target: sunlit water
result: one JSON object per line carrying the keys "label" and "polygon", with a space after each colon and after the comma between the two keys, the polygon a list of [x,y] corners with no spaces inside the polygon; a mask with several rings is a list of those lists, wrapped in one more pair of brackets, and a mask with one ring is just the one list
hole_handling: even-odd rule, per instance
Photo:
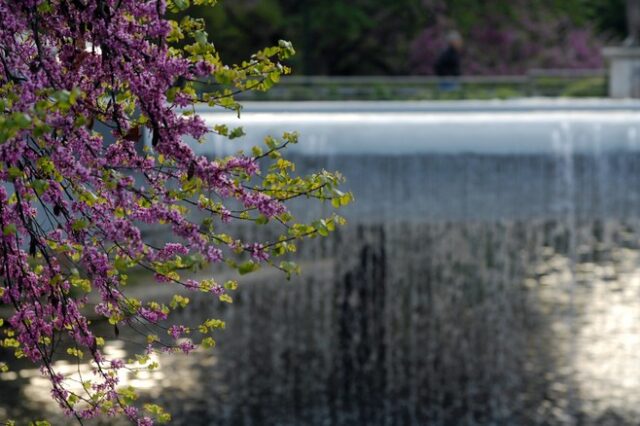
{"label": "sunlit water", "polygon": [[[638,105],[601,102],[563,106],[536,103],[448,105],[435,112],[432,105],[285,105],[250,106],[243,119],[249,137],[295,129],[301,131],[301,144],[291,151],[301,172],[322,168],[342,170],[357,202],[345,212],[350,225],[331,238],[303,245],[299,256],[305,272],[291,283],[275,272],[261,272],[244,280],[233,306],[223,309],[206,297],[194,297],[192,308],[181,315],[192,325],[212,316],[226,319],[229,328],[219,335],[214,352],[197,352],[187,357],[158,356],[159,371],[122,375],[122,382],[141,389],[146,398],[158,398],[174,415],[173,425],[391,425],[636,424],[640,414],[640,152]],[[26,366],[0,376],[0,417],[40,417],[54,413],[46,384],[35,369]],[[197,148],[216,156],[242,147],[215,141]],[[60,369],[74,377],[89,374],[87,365],[60,364]],[[109,342],[106,350],[115,355],[131,352],[132,343]],[[208,115],[207,120],[233,122],[231,115]]]}

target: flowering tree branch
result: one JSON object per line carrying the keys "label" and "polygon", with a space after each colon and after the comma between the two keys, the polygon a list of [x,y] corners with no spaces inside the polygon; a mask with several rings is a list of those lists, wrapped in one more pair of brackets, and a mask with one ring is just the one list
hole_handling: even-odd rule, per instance
{"label": "flowering tree branch", "polygon": [[[324,171],[307,176],[295,176],[293,164],[282,156],[282,149],[298,140],[293,133],[265,140],[265,149],[256,146],[251,153],[212,159],[196,155],[184,138],[202,141],[210,131],[233,139],[243,133],[220,125],[211,130],[194,111],[197,102],[241,111],[232,94],[247,90],[267,90],[290,70],[281,62],[295,52],[287,41],[261,51],[240,65],[223,65],[200,20],[184,17],[179,23],[165,18],[167,8],[175,11],[189,7],[189,0],[0,0],[0,211],[0,302],[12,308],[12,315],[0,324],[4,334],[1,345],[36,363],[51,381],[53,398],[77,421],[101,415],[125,417],[142,426],[171,419],[158,405],[137,406],[135,390],[119,386],[118,371],[129,368],[124,359],[108,358],[101,350],[106,338],[97,335],[87,318],[89,294],[99,297],[94,311],[110,323],[117,335],[121,326],[140,327],[147,350],[136,356],[139,367],[157,368],[148,356],[155,351],[188,353],[198,347],[214,347],[213,332],[225,326],[222,321],[210,318],[193,331],[183,325],[171,322],[170,314],[190,302],[186,296],[177,293],[169,305],[127,297],[125,287],[131,268],[149,270],[158,282],[172,283],[192,291],[207,292],[227,303],[236,281],[220,284],[212,278],[198,280],[181,277],[183,270],[223,262],[244,275],[267,263],[290,275],[298,270],[294,263],[275,259],[294,251],[297,239],[326,235],[345,221],[336,215],[307,224],[297,222],[285,204],[299,197],[330,202],[336,208],[351,202],[351,195],[338,191],[342,176]],[[277,226],[282,234],[273,241],[245,241],[222,231],[239,221]],[[91,360],[92,376],[81,380],[80,390],[70,387],[69,378],[55,371],[55,361],[64,355]],[[141,229],[144,225],[163,228],[174,238],[159,248],[148,241]],[[110,131],[111,143],[93,129],[98,122]],[[151,147],[141,145],[142,132],[150,132]],[[193,0],[196,5],[214,6],[214,0]],[[153,330],[165,331],[163,338]]]}

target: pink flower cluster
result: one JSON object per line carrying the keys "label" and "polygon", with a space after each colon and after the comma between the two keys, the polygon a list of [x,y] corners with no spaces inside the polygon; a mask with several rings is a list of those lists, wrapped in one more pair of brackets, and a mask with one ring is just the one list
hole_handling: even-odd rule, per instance
{"label": "pink flower cluster", "polygon": [[[239,249],[258,262],[270,259],[266,245],[217,237],[194,219],[187,206],[205,215],[216,226],[237,218],[223,202],[270,218],[287,212],[283,202],[238,180],[238,176],[256,177],[260,169],[255,157],[240,156],[218,161],[196,155],[184,139],[202,137],[209,130],[200,116],[180,113],[198,99],[183,91],[170,98],[167,94],[182,81],[208,77],[216,68],[211,54],[178,55],[170,49],[167,39],[173,28],[165,17],[165,0],[80,0],[76,1],[0,0],[0,107],[6,120],[0,126],[0,302],[15,309],[4,328],[10,328],[9,346],[39,365],[51,380],[53,396],[67,413],[80,418],[123,414],[143,426],[153,422],[124,401],[115,371],[126,367],[121,360],[107,360],[100,348],[102,339],[95,335],[86,318],[88,294],[95,292],[99,298],[94,311],[108,319],[116,330],[122,325],[155,324],[167,320],[169,311],[163,304],[137,303],[125,297],[123,287],[127,270],[134,266],[152,271],[158,281],[176,283],[193,290],[202,288],[197,280],[181,281],[175,271],[198,258],[205,262],[221,262]],[[92,358],[95,378],[87,390],[93,396],[72,395],[54,366],[61,337],[70,343],[67,354]],[[195,349],[184,326],[174,325],[168,331],[176,342],[151,341],[148,352],[160,345],[187,353]],[[142,226],[151,225],[172,233],[175,241],[158,248],[145,239]],[[140,139],[145,127],[151,136],[152,150],[145,150]],[[221,297],[226,290],[215,283],[206,289]],[[199,193],[216,200],[216,206],[198,201]],[[96,130],[107,129],[109,143]]]}

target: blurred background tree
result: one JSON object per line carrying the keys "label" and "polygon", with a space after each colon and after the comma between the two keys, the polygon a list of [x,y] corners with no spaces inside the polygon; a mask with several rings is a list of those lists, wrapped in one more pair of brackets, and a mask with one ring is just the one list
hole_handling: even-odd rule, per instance
{"label": "blurred background tree", "polygon": [[347,2],[342,0],[235,0],[223,2],[221,7],[194,13],[206,19],[208,31],[221,47],[221,54],[225,60],[239,60],[260,46],[282,39],[292,40],[298,53],[292,63],[298,73],[318,75],[387,74],[407,74],[407,54],[413,35],[417,34],[426,22],[421,0],[351,0]]}
{"label": "blurred background tree", "polygon": [[446,33],[454,28],[463,34],[466,42],[463,72],[470,75],[487,74],[500,75],[525,73],[530,68],[553,68],[586,69],[603,67],[600,51],[603,46],[623,38],[626,28],[623,0],[349,0],[234,0],[222,2],[222,6],[205,11],[194,9],[189,12],[205,19],[208,31],[218,43],[224,60],[234,62],[242,59],[260,46],[276,43],[278,39],[291,40],[299,53],[291,64],[298,75],[387,75],[432,74],[435,58],[446,45]]}
{"label": "blurred background tree", "polygon": [[627,25],[625,13],[625,0],[585,0],[585,8],[584,12],[587,20],[593,22],[598,32],[607,36],[622,39],[627,35]]}

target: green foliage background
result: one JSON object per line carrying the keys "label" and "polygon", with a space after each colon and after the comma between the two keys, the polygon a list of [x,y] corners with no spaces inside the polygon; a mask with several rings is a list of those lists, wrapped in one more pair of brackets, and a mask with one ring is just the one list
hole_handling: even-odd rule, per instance
{"label": "green foliage background", "polygon": [[412,73],[407,60],[411,43],[422,30],[444,19],[462,31],[483,22],[508,21],[520,14],[544,13],[565,17],[577,26],[587,26],[597,31],[605,41],[623,37],[625,31],[624,0],[380,0],[224,0],[217,8],[202,9],[192,8],[188,14],[205,19],[208,33],[212,35],[224,60],[233,63],[241,61],[261,46],[275,44],[280,39],[291,40],[298,53],[291,62],[296,75],[399,75]]}

